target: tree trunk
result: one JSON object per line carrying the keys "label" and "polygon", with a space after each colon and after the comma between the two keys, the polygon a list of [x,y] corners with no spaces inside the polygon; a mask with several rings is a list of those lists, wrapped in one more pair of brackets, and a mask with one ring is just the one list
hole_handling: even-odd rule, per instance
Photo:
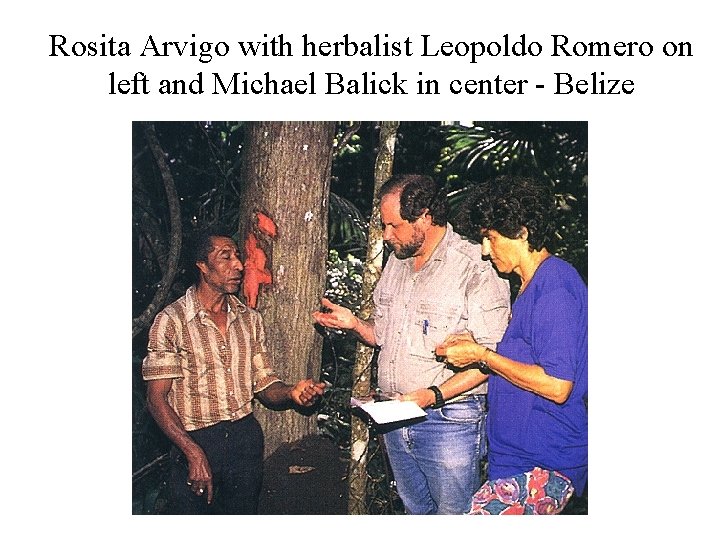
{"label": "tree trunk", "polygon": [[[330,176],[334,122],[252,122],[247,124],[243,160],[242,203],[239,222],[239,246],[244,255],[244,246],[250,232],[256,236],[259,246],[267,256],[267,264],[272,276],[272,284],[261,286],[257,301],[257,308],[264,318],[268,348],[279,376],[290,385],[306,377],[319,378],[321,370],[322,338],[314,329],[311,313],[318,305],[325,289]],[[265,455],[269,456],[283,443],[296,441],[309,434],[317,433],[316,416],[292,411],[270,411],[258,402],[255,411],[265,433]],[[274,220],[278,233],[273,237],[257,228],[259,212]]]}
{"label": "tree trunk", "polygon": [[[380,144],[375,166],[373,208],[368,235],[368,248],[364,267],[361,306],[358,316],[365,320],[372,316],[374,309],[372,294],[382,269],[383,248],[382,229],[379,207],[378,192],[382,184],[389,179],[392,174],[395,144],[399,122],[382,122],[380,132]],[[349,514],[366,514],[367,463],[369,435],[367,425],[354,414],[351,420],[351,463],[349,483]],[[353,373],[353,383],[352,395],[356,397],[369,396],[371,388],[371,365],[374,349],[358,343]]]}

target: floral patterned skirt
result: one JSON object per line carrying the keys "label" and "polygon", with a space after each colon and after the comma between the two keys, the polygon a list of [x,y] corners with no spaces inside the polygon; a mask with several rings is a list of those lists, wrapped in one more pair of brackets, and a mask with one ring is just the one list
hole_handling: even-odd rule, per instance
{"label": "floral patterned skirt", "polygon": [[469,514],[494,515],[548,515],[560,513],[567,504],[574,491],[571,481],[564,475],[556,471],[549,471],[536,467],[530,472],[522,473],[512,477],[487,481],[473,497]]}

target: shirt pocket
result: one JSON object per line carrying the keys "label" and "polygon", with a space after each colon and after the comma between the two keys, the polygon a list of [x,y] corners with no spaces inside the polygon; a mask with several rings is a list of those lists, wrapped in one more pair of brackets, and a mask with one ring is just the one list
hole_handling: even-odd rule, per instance
{"label": "shirt pocket", "polygon": [[383,344],[387,326],[390,318],[390,312],[392,300],[391,296],[387,294],[380,294],[375,303],[373,318],[374,320],[374,332],[377,345],[381,345]]}
{"label": "shirt pocket", "polygon": [[418,306],[413,324],[412,334],[418,338],[414,340],[413,353],[422,356],[435,359],[435,348],[445,340],[448,335],[465,330],[465,324],[462,318],[462,307],[457,305],[449,304],[422,302]]}

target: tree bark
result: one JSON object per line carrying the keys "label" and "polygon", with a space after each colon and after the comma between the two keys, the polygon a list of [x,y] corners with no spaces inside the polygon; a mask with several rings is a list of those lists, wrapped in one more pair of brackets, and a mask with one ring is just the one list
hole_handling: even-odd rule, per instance
{"label": "tree bark", "polygon": [[[368,246],[364,268],[361,306],[358,316],[365,320],[372,316],[374,309],[372,294],[381,273],[383,253],[382,225],[380,216],[378,196],[379,189],[392,174],[395,144],[399,122],[382,122],[380,132],[380,145],[375,165],[373,207],[368,236]],[[353,415],[351,421],[351,463],[349,483],[349,514],[366,514],[367,465],[369,434],[366,422]],[[374,349],[358,342],[353,373],[353,383],[352,395],[356,397],[369,396],[371,388],[371,367]]]}
{"label": "tree bark", "polygon": [[[250,122],[246,126],[241,189],[242,203],[239,222],[239,246],[244,255],[244,245],[249,233],[253,233],[267,256],[267,265],[272,275],[272,285],[263,285],[257,301],[257,308],[264,320],[268,347],[274,366],[281,378],[289,384],[308,377],[319,378],[321,372],[322,338],[314,329],[311,313],[318,305],[325,289],[330,176],[333,138],[336,124],[329,122]],[[269,456],[283,443],[296,441],[307,435],[318,433],[314,414],[301,414],[295,411],[270,411],[258,402],[255,411],[265,433],[265,455]],[[278,228],[275,238],[262,232],[257,226],[258,211],[270,217]]]}

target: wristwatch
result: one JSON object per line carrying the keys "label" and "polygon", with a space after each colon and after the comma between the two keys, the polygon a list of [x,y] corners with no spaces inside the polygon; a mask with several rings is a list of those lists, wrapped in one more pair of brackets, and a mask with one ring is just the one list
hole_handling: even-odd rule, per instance
{"label": "wristwatch", "polygon": [[434,410],[442,407],[446,404],[442,394],[440,390],[437,386],[434,385],[427,388],[432,391],[435,395],[435,403],[431,406]]}
{"label": "wristwatch", "polygon": [[492,373],[492,371],[489,367],[485,361],[481,361],[474,364],[472,365],[481,371],[484,374],[488,375]]}

